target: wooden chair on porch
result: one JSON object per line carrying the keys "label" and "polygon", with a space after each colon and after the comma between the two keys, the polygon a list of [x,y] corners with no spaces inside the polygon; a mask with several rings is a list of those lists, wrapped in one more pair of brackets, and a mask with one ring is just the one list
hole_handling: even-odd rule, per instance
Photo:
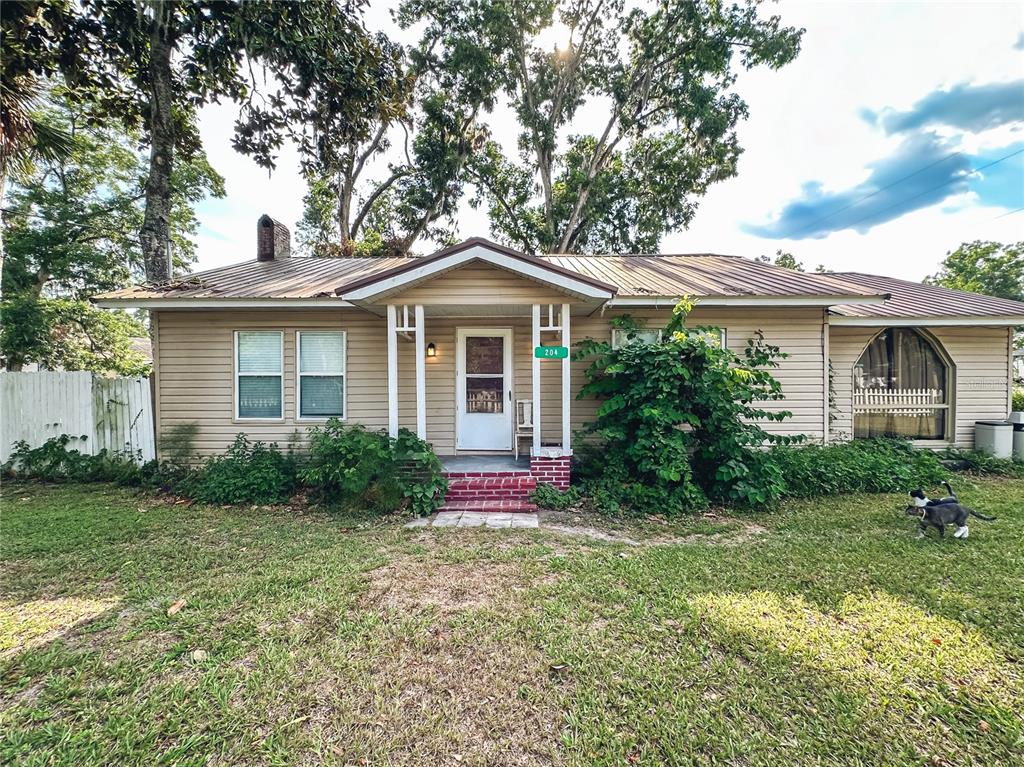
{"label": "wooden chair on porch", "polygon": [[518,460],[519,454],[519,444],[521,439],[528,438],[532,441],[534,428],[533,421],[533,405],[532,400],[516,400],[514,444],[514,451],[515,459]]}

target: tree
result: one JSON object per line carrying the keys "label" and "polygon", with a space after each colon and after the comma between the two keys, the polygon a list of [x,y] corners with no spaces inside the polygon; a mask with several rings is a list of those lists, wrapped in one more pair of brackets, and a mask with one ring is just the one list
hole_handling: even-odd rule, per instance
{"label": "tree", "polygon": [[[73,102],[64,89],[55,89],[52,100],[32,118],[54,126],[70,138],[70,153],[39,162],[14,176],[5,228],[9,253],[3,269],[5,292],[2,349],[11,370],[31,361],[68,369],[113,370],[128,374],[139,371],[139,358],[130,350],[130,334],[145,335],[145,328],[123,312],[103,312],[86,301],[91,294],[121,287],[145,275],[144,259],[137,234],[144,218],[145,183],[149,160],[138,150],[139,136],[89,122],[87,112]],[[194,238],[198,225],[192,206],[207,194],[224,195],[223,181],[201,153],[176,166],[171,182],[170,230],[176,264],[183,270],[194,260]]]}
{"label": "tree", "polygon": [[[408,76],[404,82],[405,115],[398,121],[378,120],[368,140],[339,144],[337,156],[309,173],[304,220],[299,229],[300,246],[319,255],[345,255],[357,252],[406,253],[424,234],[441,241],[453,239],[458,205],[469,183],[479,181],[472,159],[486,144],[490,131],[480,116],[493,108],[501,86],[502,51],[508,42],[497,32],[496,21],[502,18],[492,2],[470,2],[452,6],[448,22],[426,31],[417,45],[404,52]],[[404,2],[396,18],[402,27],[411,28],[420,23],[430,4]],[[374,166],[386,157],[383,169]]]}
{"label": "tree", "polygon": [[[790,444],[799,438],[774,435],[762,428],[761,421],[780,422],[792,415],[787,411],[766,410],[758,402],[784,399],[780,383],[770,374],[784,355],[779,348],[765,343],[760,333],[749,339],[743,356],[718,344],[719,333],[714,328],[685,326],[692,303],[685,300],[679,303],[656,344],[635,340],[615,348],[609,342],[587,339],[577,343],[575,358],[589,362],[578,398],[595,398],[601,401],[594,419],[583,431],[598,436],[600,458],[582,462],[585,484],[633,509],[658,509],[668,513],[700,507],[710,500],[758,507],[777,500],[783,490],[783,477],[762,448],[766,444]],[[637,329],[634,319],[625,316],[612,319],[613,326],[629,331]]]}
{"label": "tree", "polygon": [[[747,114],[746,104],[731,90],[738,68],[783,66],[798,54],[801,31],[781,26],[778,17],[760,18],[755,0],[729,5],[710,0],[657,0],[650,10],[626,9],[624,0],[570,0],[566,2],[505,3],[495,0],[453,4],[450,0],[406,0],[402,12],[424,24],[423,41],[443,47],[449,30],[464,28],[472,18],[477,36],[488,41],[500,65],[495,70],[518,123],[520,158],[511,160],[496,143],[489,143],[470,163],[479,205],[487,205],[495,234],[529,252],[647,251],[656,249],[662,234],[686,226],[695,213],[698,198],[712,183],[735,175],[740,149],[734,128]],[[552,29],[566,29],[565,47],[550,50],[540,47],[541,35]]]}
{"label": "tree", "polygon": [[[937,273],[925,278],[924,283],[1018,301],[1024,301],[1024,241],[1010,244],[1004,244],[991,241],[974,241],[962,243],[955,251],[948,252]],[[1016,327],[1015,346],[1024,349],[1024,327]]]}
{"label": "tree", "polygon": [[104,118],[120,118],[130,129],[140,129],[151,150],[145,190],[145,213],[139,234],[147,280],[159,282],[170,278],[167,250],[170,239],[172,180],[177,160],[189,161],[201,150],[195,117],[200,106],[227,98],[241,104],[233,146],[266,167],[273,168],[276,153],[286,140],[295,140],[303,157],[310,161],[330,154],[333,143],[365,135],[371,116],[390,117],[402,108],[395,95],[400,76],[396,51],[384,37],[368,35],[357,19],[357,5],[333,0],[308,0],[299,4],[253,0],[247,2],[151,0],[82,0],[83,13],[78,28],[104,41],[101,49],[105,65],[113,75],[88,95]]}
{"label": "tree", "polygon": [[[791,254],[778,249],[774,258],[764,255],[758,257],[758,260],[765,263],[773,263],[778,266],[796,271],[804,271],[803,264],[797,261],[795,257]],[[818,271],[823,271],[820,267]]]}
{"label": "tree", "polygon": [[38,110],[41,94],[40,79],[53,74],[60,69],[67,72],[69,79],[83,80],[84,63],[91,59],[81,41],[66,33],[75,23],[69,2],[39,2],[11,0],[0,4],[0,35],[3,41],[3,65],[0,77],[0,275],[3,270],[5,250],[2,234],[3,220],[3,207],[9,176],[12,171],[27,173],[36,159],[52,160],[68,154],[70,150],[70,138],[58,128],[49,123]]}
{"label": "tree", "polygon": [[974,241],[961,244],[955,251],[948,252],[937,273],[926,278],[923,282],[953,289],[983,294],[1018,301],[1024,301],[1024,241],[1010,244],[1003,244],[991,241]]}

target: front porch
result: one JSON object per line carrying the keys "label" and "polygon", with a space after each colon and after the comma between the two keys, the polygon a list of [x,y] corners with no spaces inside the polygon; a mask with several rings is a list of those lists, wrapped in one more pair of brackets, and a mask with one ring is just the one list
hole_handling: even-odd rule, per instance
{"label": "front porch", "polygon": [[402,427],[431,443],[437,453],[453,457],[518,458],[522,454],[542,460],[571,457],[573,392],[569,351],[573,342],[571,324],[574,306],[568,302],[560,304],[502,305],[479,310],[447,304],[386,304],[380,307],[387,320],[386,364],[387,423],[389,433],[394,437]]}

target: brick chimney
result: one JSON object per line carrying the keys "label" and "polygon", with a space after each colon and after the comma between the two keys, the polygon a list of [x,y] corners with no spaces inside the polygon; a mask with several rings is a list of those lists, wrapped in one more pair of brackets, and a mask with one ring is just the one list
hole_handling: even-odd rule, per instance
{"label": "brick chimney", "polygon": [[257,261],[270,261],[286,259],[290,257],[290,230],[284,225],[265,214],[259,218],[257,226]]}

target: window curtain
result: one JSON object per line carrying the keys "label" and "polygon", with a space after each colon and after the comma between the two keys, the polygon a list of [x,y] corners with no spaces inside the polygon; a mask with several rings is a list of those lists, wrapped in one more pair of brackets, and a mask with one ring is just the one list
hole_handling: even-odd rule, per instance
{"label": "window curtain", "polygon": [[[946,431],[946,410],[911,404],[916,395],[919,399],[928,399],[930,404],[948,404],[947,379],[947,366],[929,341],[921,334],[911,329],[893,328],[878,335],[865,350],[855,369],[855,390],[867,392],[889,392],[895,396],[884,406],[854,413],[854,433],[857,438],[888,436],[912,439],[943,439]],[[914,394],[923,391],[938,392],[934,397],[923,397]],[[901,397],[907,397],[907,404],[901,403]]]}

